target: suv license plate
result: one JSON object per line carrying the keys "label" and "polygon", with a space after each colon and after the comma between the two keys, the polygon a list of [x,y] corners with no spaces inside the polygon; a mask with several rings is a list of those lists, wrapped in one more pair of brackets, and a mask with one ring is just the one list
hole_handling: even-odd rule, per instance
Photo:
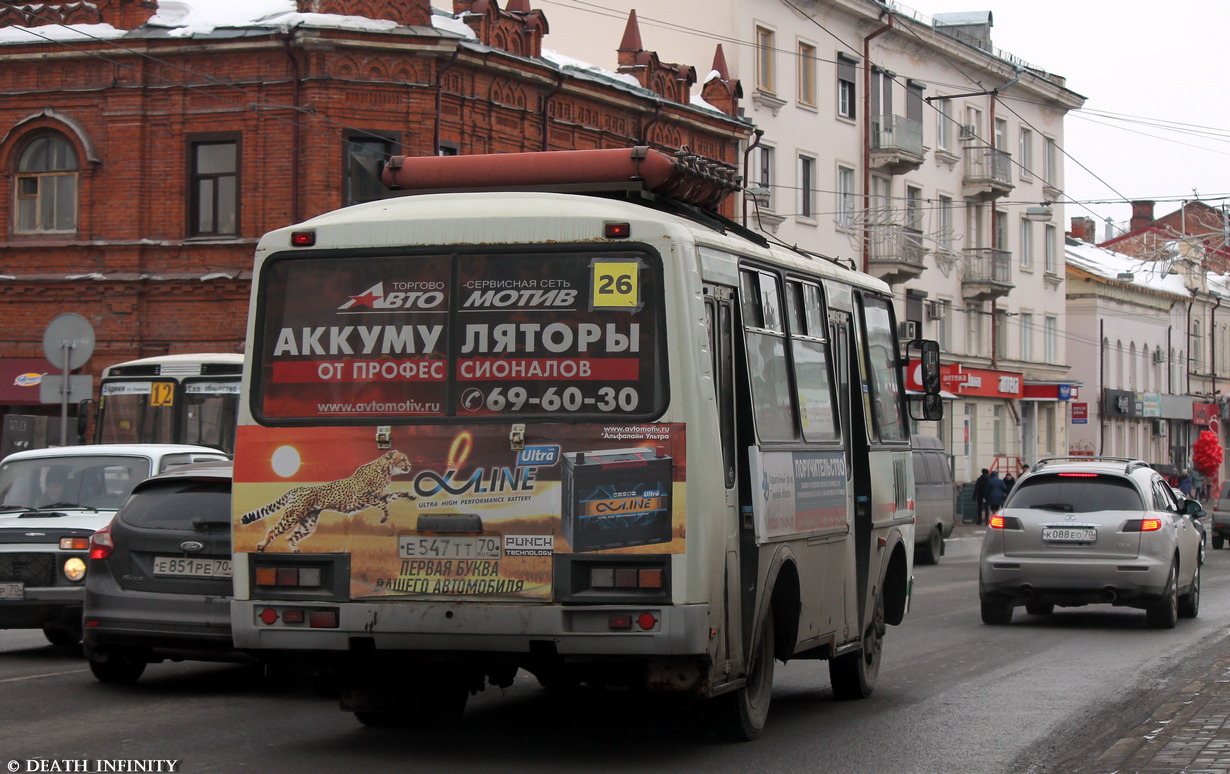
{"label": "suv license plate", "polygon": [[19,600],[24,599],[24,582],[0,582],[0,599],[7,600]]}
{"label": "suv license plate", "polygon": [[232,565],[231,560],[217,559],[187,558],[155,557],[153,567],[154,575],[166,576],[208,578],[232,578]]}
{"label": "suv license plate", "polygon": [[1096,541],[1096,529],[1092,527],[1044,527],[1042,531],[1042,540],[1049,542],[1079,542],[1090,543]]}

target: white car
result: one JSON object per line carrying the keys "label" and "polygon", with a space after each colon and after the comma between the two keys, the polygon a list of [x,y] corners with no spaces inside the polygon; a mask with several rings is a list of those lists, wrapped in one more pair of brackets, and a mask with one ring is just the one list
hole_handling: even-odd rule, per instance
{"label": "white car", "polygon": [[144,479],[175,466],[200,461],[229,459],[223,452],[203,446],[168,444],[110,444],[50,448],[11,453],[0,462],[0,628],[41,628],[51,643],[66,646],[80,641],[85,579],[90,535],[108,523],[135,485]]}
{"label": "white car", "polygon": [[1141,460],[1105,457],[1067,457],[1042,460],[1017,481],[1000,512],[991,517],[982,547],[979,585],[982,621],[988,624],[1008,624],[1016,606],[1023,605],[1029,614],[1048,615],[1058,606],[1077,606],[1097,603],[1144,608],[1151,628],[1174,628],[1178,617],[1195,618],[1199,611],[1202,527],[1194,518],[1202,511],[1196,500],[1180,500],[1161,475]]}

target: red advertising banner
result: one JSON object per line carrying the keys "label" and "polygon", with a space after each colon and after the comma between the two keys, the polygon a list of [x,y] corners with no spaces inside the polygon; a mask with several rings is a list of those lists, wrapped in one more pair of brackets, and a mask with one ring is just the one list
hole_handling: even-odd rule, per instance
{"label": "red advertising banner", "polygon": [[1088,424],[1088,404],[1083,402],[1074,402],[1070,404],[1071,408],[1070,418],[1072,424]]}

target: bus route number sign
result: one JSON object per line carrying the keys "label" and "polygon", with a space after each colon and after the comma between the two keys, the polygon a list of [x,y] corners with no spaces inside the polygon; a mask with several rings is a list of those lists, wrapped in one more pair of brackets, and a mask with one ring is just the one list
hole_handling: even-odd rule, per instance
{"label": "bus route number sign", "polygon": [[174,404],[174,383],[170,382],[153,382],[151,385],[151,392],[150,405],[154,407],[171,406]]}
{"label": "bus route number sign", "polygon": [[593,261],[591,283],[591,309],[600,309],[634,311],[641,306],[640,299],[639,275],[641,264],[639,260],[619,260],[601,259]]}

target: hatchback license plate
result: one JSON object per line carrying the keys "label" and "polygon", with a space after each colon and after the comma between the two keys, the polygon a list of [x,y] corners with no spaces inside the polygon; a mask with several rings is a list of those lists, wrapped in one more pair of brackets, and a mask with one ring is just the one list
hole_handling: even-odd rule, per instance
{"label": "hatchback license plate", "polygon": [[232,564],[230,560],[219,559],[187,558],[155,557],[153,571],[155,575],[182,577],[215,578],[232,578]]}
{"label": "hatchback license plate", "polygon": [[24,582],[0,582],[0,599],[9,600],[19,600],[24,599]]}
{"label": "hatchback license plate", "polygon": [[1096,529],[1092,527],[1044,527],[1042,531],[1042,540],[1050,542],[1096,542]]}

